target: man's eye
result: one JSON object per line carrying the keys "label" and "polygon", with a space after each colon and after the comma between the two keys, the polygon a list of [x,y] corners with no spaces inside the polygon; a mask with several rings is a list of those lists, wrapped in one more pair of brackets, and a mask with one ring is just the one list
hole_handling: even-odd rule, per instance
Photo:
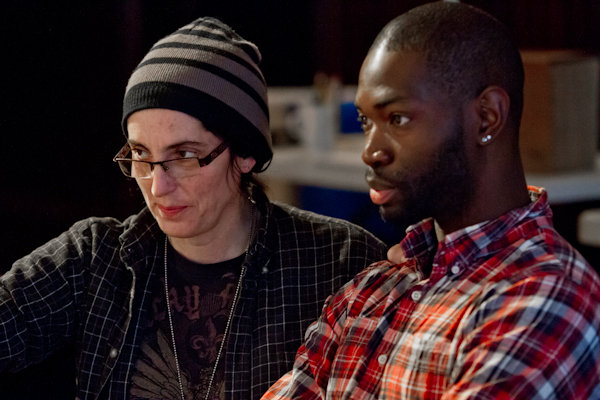
{"label": "man's eye", "polygon": [[366,132],[367,131],[369,130],[372,124],[371,120],[365,116],[359,115],[358,120],[361,124],[362,129]]}
{"label": "man's eye", "polygon": [[409,122],[411,120],[407,117],[402,115],[396,114],[392,116],[392,123],[397,126],[402,126]]}

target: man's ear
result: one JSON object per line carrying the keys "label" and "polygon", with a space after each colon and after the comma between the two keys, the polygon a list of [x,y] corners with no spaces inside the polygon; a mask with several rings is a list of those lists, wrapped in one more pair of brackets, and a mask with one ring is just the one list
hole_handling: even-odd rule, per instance
{"label": "man's ear", "polygon": [[256,162],[254,158],[250,156],[246,157],[238,157],[240,156],[236,157],[236,162],[238,166],[238,167],[242,173],[249,173],[252,169],[255,166]]}
{"label": "man's ear", "polygon": [[510,100],[509,96],[505,90],[497,86],[489,86],[481,92],[475,103],[475,107],[477,114],[479,123],[479,127],[477,140],[480,145],[485,146],[494,140],[506,125],[509,114]]}

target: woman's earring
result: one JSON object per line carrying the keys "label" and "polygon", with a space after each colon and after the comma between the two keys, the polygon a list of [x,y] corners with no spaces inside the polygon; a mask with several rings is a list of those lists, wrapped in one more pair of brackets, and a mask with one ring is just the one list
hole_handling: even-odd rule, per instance
{"label": "woman's earring", "polygon": [[486,143],[492,138],[491,135],[488,135],[486,136],[481,139],[482,143]]}

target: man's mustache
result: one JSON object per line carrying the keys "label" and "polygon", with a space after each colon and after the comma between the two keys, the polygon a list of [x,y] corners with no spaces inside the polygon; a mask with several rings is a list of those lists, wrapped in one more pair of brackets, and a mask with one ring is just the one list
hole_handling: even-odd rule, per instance
{"label": "man's mustache", "polygon": [[368,184],[373,188],[386,189],[397,187],[396,180],[386,174],[384,174],[369,166],[365,172],[365,179]]}

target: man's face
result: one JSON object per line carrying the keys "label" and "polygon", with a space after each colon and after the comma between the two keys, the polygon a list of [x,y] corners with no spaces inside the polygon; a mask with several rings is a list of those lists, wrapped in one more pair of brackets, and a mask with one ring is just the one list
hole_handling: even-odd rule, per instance
{"label": "man's face", "polygon": [[390,52],[381,47],[370,52],[361,69],[356,101],[366,138],[363,160],[369,167],[367,171],[367,181],[371,188],[370,194],[373,202],[379,205],[382,217],[403,229],[428,217],[436,218],[439,223],[457,220],[471,200],[474,180],[464,144],[461,107],[451,102],[440,88],[436,88],[428,77],[423,55],[412,52]]}

